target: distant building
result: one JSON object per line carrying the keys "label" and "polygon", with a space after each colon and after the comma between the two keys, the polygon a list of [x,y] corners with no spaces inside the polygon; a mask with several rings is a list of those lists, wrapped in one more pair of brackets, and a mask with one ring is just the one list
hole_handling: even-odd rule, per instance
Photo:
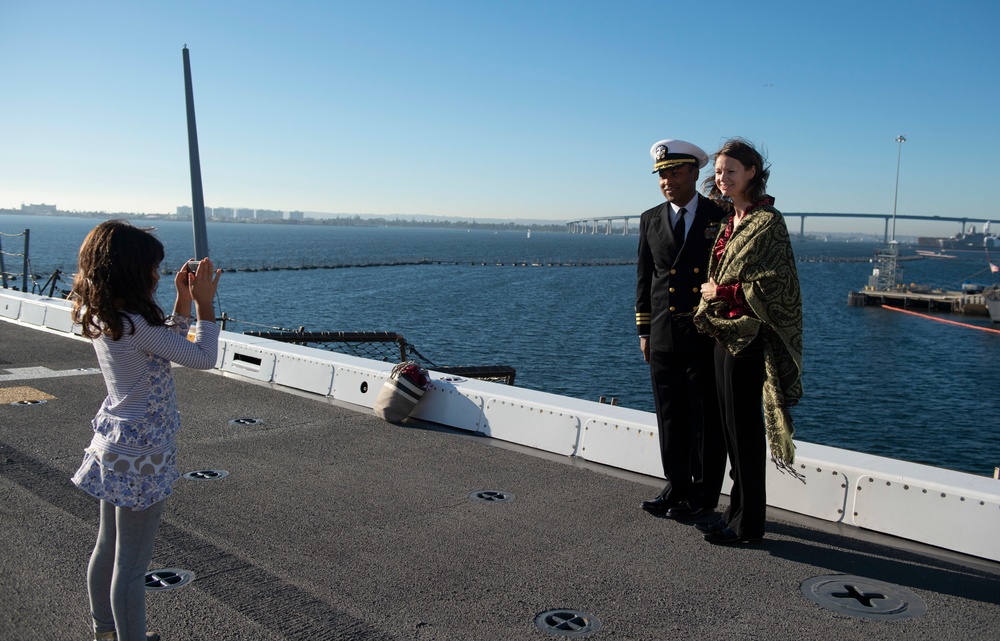
{"label": "distant building", "polygon": [[256,212],[256,219],[261,220],[279,220],[283,219],[283,212],[274,210],[258,209]]}
{"label": "distant building", "polygon": [[20,209],[24,214],[43,215],[55,215],[57,212],[57,205],[37,204],[30,204],[28,205],[22,204]]}
{"label": "distant building", "polygon": [[193,208],[190,206],[178,206],[176,209],[176,217],[183,219],[187,219],[189,220],[193,218]]}
{"label": "distant building", "polygon": [[304,221],[304,212],[298,211],[291,211],[288,215],[288,220]]}
{"label": "distant building", "polygon": [[214,208],[213,217],[217,219],[232,220],[235,216],[235,212],[233,208],[225,207],[218,207]]}
{"label": "distant building", "polygon": [[235,218],[241,220],[254,219],[254,210],[245,208],[239,208],[235,210]]}

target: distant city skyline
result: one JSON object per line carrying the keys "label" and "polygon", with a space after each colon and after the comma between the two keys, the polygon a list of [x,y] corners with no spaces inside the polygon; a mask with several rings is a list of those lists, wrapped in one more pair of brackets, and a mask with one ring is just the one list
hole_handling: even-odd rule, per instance
{"label": "distant city skyline", "polygon": [[[555,219],[538,219],[482,218],[455,216],[439,216],[419,214],[384,214],[337,212],[308,212],[281,210],[257,210],[250,208],[206,207],[209,220],[277,221],[302,222],[360,218],[402,222],[413,221],[423,224],[438,222],[448,224],[467,223],[554,226],[566,225],[574,221]],[[850,219],[860,227],[846,230],[817,228],[817,224],[838,216],[856,216],[856,213],[804,212],[785,212],[789,232],[793,235],[804,233],[808,235],[842,235],[891,238],[891,218],[875,214],[861,214],[867,218]],[[992,220],[968,217],[965,224],[953,220],[915,221],[910,216],[901,214],[897,223],[896,239],[915,239],[921,236],[948,237],[971,230],[982,232],[988,230],[991,235],[996,235],[997,229],[983,226],[991,224]],[[70,216],[81,215],[168,218],[191,220],[193,216],[192,206],[177,206],[174,212],[113,212],[105,210],[69,211],[58,209],[57,205],[39,204],[23,204],[19,210],[0,209],[0,213],[8,212],[29,215],[58,215]],[[623,217],[598,216],[584,219],[591,222],[583,226],[589,230],[597,222],[598,233],[606,233],[607,222],[612,219],[615,233],[621,233]],[[908,224],[934,224],[942,230],[931,233],[912,233],[903,228]],[[639,215],[628,215],[630,227],[637,223]],[[803,230],[801,218],[812,219]],[[232,214],[218,215],[217,210],[226,210]],[[235,215],[238,210],[242,215]]]}

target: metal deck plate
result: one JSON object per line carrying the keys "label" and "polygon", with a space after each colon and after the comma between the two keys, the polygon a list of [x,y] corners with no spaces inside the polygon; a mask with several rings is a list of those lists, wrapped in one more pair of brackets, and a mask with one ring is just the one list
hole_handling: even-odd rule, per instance
{"label": "metal deck plate", "polygon": [[213,469],[207,469],[203,470],[196,470],[183,474],[182,477],[189,480],[204,481],[220,480],[228,476],[228,471]]}
{"label": "metal deck plate", "polygon": [[586,613],[570,609],[556,609],[543,612],[535,617],[535,624],[538,629],[549,634],[570,637],[583,637],[598,631],[601,627],[601,622],[595,617]]}
{"label": "metal deck plate", "polygon": [[500,503],[513,501],[515,497],[514,493],[494,490],[481,490],[479,491],[475,491],[469,494],[469,497],[478,502],[491,503]]}
{"label": "metal deck plate", "polygon": [[923,615],[927,609],[926,604],[917,595],[902,587],[868,578],[850,575],[826,575],[813,578],[801,583],[801,591],[806,597],[827,609],[857,617],[872,619],[893,620],[915,618]]}
{"label": "metal deck plate", "polygon": [[195,574],[191,571],[175,568],[167,568],[148,572],[145,576],[145,581],[146,591],[162,591],[174,589],[184,586],[194,580]]}

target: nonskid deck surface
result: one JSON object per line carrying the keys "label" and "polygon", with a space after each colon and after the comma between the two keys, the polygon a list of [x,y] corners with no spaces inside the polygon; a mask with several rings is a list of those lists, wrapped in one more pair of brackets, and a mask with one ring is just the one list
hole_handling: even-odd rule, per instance
{"label": "nonskid deck surface", "polygon": [[[169,501],[151,567],[192,571],[196,580],[175,590],[148,593],[149,626],[169,640],[388,639],[516,640],[564,638],[535,627],[536,615],[553,608],[580,611],[601,621],[592,639],[994,639],[1000,614],[1000,572],[995,564],[951,559],[900,548],[879,537],[851,535],[857,531],[772,512],[766,541],[759,547],[722,548],[709,545],[693,527],[647,515],[637,506],[658,491],[657,481],[599,470],[423,425],[393,426],[367,413],[218,374],[177,368],[175,372],[183,425],[179,440],[181,471],[224,470],[229,476],[213,481],[179,480]],[[0,640],[88,639],[85,571],[97,526],[97,503],[69,484],[90,436],[90,421],[106,393],[90,344],[0,321],[0,395],[50,398],[40,405],[0,405],[0,531],[5,557],[0,569]],[[911,619],[868,619],[822,607],[802,594],[802,583],[826,575],[847,575],[899,587],[926,605],[926,614]],[[470,496],[485,489],[506,492],[514,500],[486,502]]]}

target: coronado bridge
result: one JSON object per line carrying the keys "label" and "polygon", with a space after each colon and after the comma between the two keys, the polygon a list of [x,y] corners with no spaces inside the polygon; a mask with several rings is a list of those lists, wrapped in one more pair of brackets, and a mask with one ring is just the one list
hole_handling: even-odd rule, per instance
{"label": "coronado bridge", "polygon": [[[630,215],[626,216],[604,216],[576,219],[566,223],[568,230],[572,233],[607,234],[617,233],[628,234],[630,221],[639,219],[640,215]],[[890,224],[893,219],[893,214],[835,213],[814,213],[782,212],[784,218],[799,217],[799,236],[805,236],[805,223],[807,218],[842,218],[865,219],[884,219],[884,239],[887,243],[889,239]],[[926,222],[947,222],[960,223],[959,233],[964,233],[970,223],[986,224],[990,219],[962,216],[925,216],[897,214],[895,220],[912,220]]]}

